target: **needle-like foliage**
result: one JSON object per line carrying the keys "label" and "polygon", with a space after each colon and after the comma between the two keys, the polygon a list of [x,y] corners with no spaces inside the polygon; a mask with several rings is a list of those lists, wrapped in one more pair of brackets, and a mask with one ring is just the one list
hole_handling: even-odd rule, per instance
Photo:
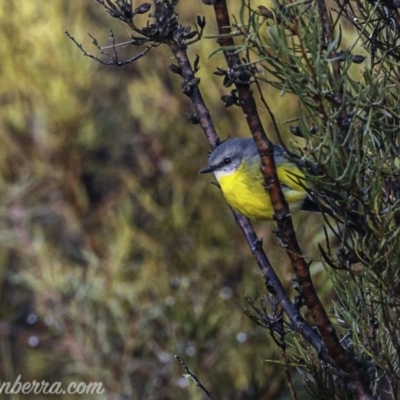
{"label": "needle-like foliage", "polygon": [[[399,123],[400,108],[399,95],[399,28],[396,23],[397,9],[378,2],[338,2],[327,18],[322,14],[320,2],[295,2],[285,1],[275,3],[271,11],[263,6],[252,10],[250,2],[246,4],[248,15],[233,26],[243,41],[235,49],[246,53],[248,65],[254,67],[253,79],[263,83],[258,87],[268,93],[268,86],[274,86],[284,94],[289,93],[297,97],[299,106],[299,119],[291,121],[291,131],[303,139],[295,148],[292,158],[306,174],[310,194],[320,205],[327,218],[327,225],[339,243],[338,247],[333,246],[330,239],[319,248],[334,281],[338,299],[335,303],[335,324],[341,333],[342,342],[357,359],[363,363],[375,395],[388,390],[395,399],[398,393],[400,348],[398,338],[400,334],[399,310],[400,282],[399,264],[400,248],[399,206],[400,196]],[[331,388],[332,398],[336,395],[331,384],[317,378],[315,363],[311,361],[309,372],[314,376],[313,385],[319,388],[320,397],[324,387]],[[342,38],[342,24],[349,21],[354,27],[352,42],[345,44]]]}

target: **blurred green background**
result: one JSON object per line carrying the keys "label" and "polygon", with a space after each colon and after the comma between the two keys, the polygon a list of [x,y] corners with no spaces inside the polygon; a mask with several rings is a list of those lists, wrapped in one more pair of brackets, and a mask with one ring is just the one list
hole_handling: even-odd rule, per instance
{"label": "blurred green background", "polygon": [[[21,374],[21,381],[102,382],[106,391],[103,396],[65,395],[56,398],[159,399],[204,399],[202,391],[184,378],[182,366],[173,359],[177,353],[217,399],[288,399],[281,366],[265,360],[280,360],[281,355],[267,332],[250,321],[242,311],[247,304],[244,295],[249,295],[256,301],[265,291],[260,272],[218,189],[209,183],[209,177],[199,176],[197,171],[207,164],[208,144],[198,125],[192,125],[183,114],[193,112],[190,102],[181,92],[181,79],[166,68],[174,61],[167,47],[159,47],[134,64],[123,68],[107,67],[85,57],[65,34],[66,29],[90,52],[97,53],[87,33],[91,33],[103,45],[109,43],[109,30],[114,30],[117,42],[129,40],[129,31],[93,0],[68,1],[62,0],[21,0],[3,2],[0,12],[0,138],[0,270],[1,274],[0,335],[0,381],[13,381]],[[216,67],[226,68],[223,56],[208,57],[216,47],[215,39],[204,39],[189,49],[190,56],[200,55],[201,89],[221,138],[249,135],[242,113],[237,107],[225,108],[219,98],[227,92],[219,77],[212,74]],[[276,243],[269,223],[256,223],[256,230],[262,236],[267,253],[289,290],[293,276],[284,253]],[[212,9],[197,1],[189,7],[183,2],[178,8],[182,23],[192,24],[196,15],[206,15],[206,36],[215,34]],[[298,235],[306,253],[311,256],[314,250],[313,238],[319,226],[319,216],[296,217]],[[297,104],[292,98],[268,91],[267,96],[280,124],[295,115]],[[321,265],[315,262],[313,269],[316,285],[321,292],[328,291]],[[46,395],[0,395],[6,399],[50,398]],[[271,124],[261,104],[260,111],[267,127]],[[127,46],[122,51],[132,55],[137,49]],[[282,133],[288,132],[288,125],[282,125]]]}

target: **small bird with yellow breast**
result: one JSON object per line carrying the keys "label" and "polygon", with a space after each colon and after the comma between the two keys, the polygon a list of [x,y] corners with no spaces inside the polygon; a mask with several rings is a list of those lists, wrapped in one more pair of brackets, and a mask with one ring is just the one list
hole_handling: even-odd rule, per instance
{"label": "small bird with yellow breast", "polygon": [[[218,146],[209,156],[209,166],[199,171],[201,173],[213,173],[216,178],[226,200],[231,207],[248,218],[259,220],[269,220],[273,219],[274,212],[268,192],[265,188],[264,178],[260,169],[261,162],[257,148],[252,138],[237,138],[227,140]],[[292,212],[303,210],[308,211],[318,211],[317,205],[310,200],[305,189],[300,183],[303,175],[296,165],[285,157],[286,153],[281,145],[273,145],[274,156],[278,178],[281,184],[282,190]]]}

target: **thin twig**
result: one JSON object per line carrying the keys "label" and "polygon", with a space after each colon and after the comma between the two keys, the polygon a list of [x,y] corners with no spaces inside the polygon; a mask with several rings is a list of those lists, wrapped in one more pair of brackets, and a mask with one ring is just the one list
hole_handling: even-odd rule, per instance
{"label": "thin twig", "polygon": [[296,400],[298,399],[297,394],[294,388],[293,382],[289,368],[289,365],[287,356],[284,352],[282,355],[282,359],[284,367],[285,376],[287,385],[291,394],[292,400]]}
{"label": "thin twig", "polygon": [[111,37],[113,42],[111,47],[112,47],[114,54],[112,56],[104,52],[102,48],[98,46],[96,39],[89,35],[92,39],[92,43],[99,49],[101,53],[109,56],[110,60],[106,61],[88,52],[84,49],[83,45],[78,42],[67,30],[65,33],[69,39],[73,41],[75,44],[81,51],[83,55],[96,61],[104,65],[124,66],[125,65],[130,64],[136,61],[146,55],[154,46],[150,45],[145,46],[144,50],[132,57],[128,59],[120,59],[117,53],[116,48],[119,44],[115,44],[114,36],[111,31]]}
{"label": "thin twig", "polygon": [[209,391],[205,387],[200,381],[197,377],[188,367],[182,359],[177,355],[175,355],[175,359],[182,365],[185,370],[186,373],[184,375],[186,379],[192,379],[198,387],[200,387],[207,396],[207,397],[212,400],[216,400],[215,399]]}

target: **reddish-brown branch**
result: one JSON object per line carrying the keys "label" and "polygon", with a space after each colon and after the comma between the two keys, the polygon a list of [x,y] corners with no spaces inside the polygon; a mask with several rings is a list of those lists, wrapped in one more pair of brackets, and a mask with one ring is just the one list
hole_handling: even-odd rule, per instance
{"label": "reddish-brown branch", "polygon": [[[258,149],[261,159],[261,168],[267,188],[269,192],[280,234],[280,238],[285,247],[298,280],[301,293],[317,328],[327,348],[329,356],[333,358],[342,369],[351,376],[351,386],[348,380],[350,390],[359,398],[367,399],[372,398],[366,379],[363,375],[363,371],[350,354],[341,345],[335,331],[321,302],[317,295],[310,276],[309,266],[302,255],[296,237],[287,203],[284,197],[279,183],[275,166],[272,147],[264,132],[251,89],[248,75],[237,73],[236,87],[241,106],[249,127]],[[219,33],[218,43],[223,47],[234,48],[233,38],[226,34],[230,33],[230,23],[226,0],[214,0],[214,7]],[[231,51],[223,50],[230,71],[240,71],[240,59],[237,53]],[[325,20],[327,14],[322,13],[325,35],[330,42],[333,34],[329,28],[330,24],[329,19]],[[319,0],[320,4],[324,0]]]}
{"label": "reddish-brown branch", "polygon": [[[289,298],[284,288],[262,248],[260,240],[258,239],[250,222],[247,218],[234,211],[233,211],[235,218],[245,237],[256,259],[265,281],[266,285],[278,301],[280,305],[288,316],[295,331],[300,333],[317,351],[321,358],[328,362],[333,362],[327,355],[325,347],[318,334],[303,318],[300,312]],[[185,92],[191,100],[196,112],[198,120],[210,144],[211,148],[215,147],[219,140],[216,132],[211,120],[209,112],[204,102],[198,84],[192,86]],[[195,75],[189,61],[185,47],[171,40],[168,44],[177,61],[180,72],[184,82],[182,86],[185,86],[185,82],[195,82]]]}

